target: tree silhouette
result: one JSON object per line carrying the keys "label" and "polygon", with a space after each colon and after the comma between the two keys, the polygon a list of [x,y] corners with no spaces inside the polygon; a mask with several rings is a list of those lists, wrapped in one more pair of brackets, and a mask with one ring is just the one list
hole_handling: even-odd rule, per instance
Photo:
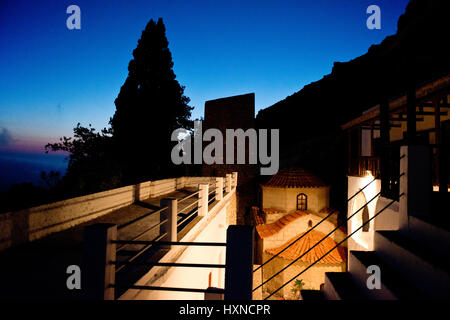
{"label": "tree silhouette", "polygon": [[192,121],[189,119],[193,108],[188,105],[190,99],[184,95],[184,87],[179,84],[173,71],[172,57],[168,47],[163,20],[159,18],[157,24],[151,19],[142,34],[128,67],[129,74],[115,101],[116,111],[111,122],[120,162],[125,172],[126,182],[131,183],[168,176],[173,176],[177,174],[175,168],[170,159],[170,151],[174,143],[170,141],[172,131],[180,127],[187,128],[192,128]]}
{"label": "tree silhouette", "polygon": [[50,143],[46,145],[46,152],[52,151],[55,152],[60,151],[69,153],[69,159],[67,171],[64,177],[60,179],[49,174],[44,174],[41,176],[44,182],[50,181],[54,181],[53,185],[49,186],[54,195],[61,198],[92,193],[117,187],[122,185],[122,170],[116,158],[116,147],[115,142],[112,136],[113,133],[111,128],[98,132],[90,126],[84,127],[79,124],[73,129],[74,137],[62,137],[58,143]]}

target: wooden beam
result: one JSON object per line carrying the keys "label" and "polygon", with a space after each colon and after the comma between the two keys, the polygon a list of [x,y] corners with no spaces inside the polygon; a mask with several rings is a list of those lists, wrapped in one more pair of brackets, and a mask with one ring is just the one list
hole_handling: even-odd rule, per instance
{"label": "wooden beam", "polygon": [[[417,89],[416,94],[416,98],[419,100],[424,100],[425,106],[429,103],[429,99],[434,95],[442,93],[443,94],[450,94],[449,87],[450,89],[450,73],[440,78],[430,82]],[[363,123],[369,120],[376,119],[379,115],[379,110],[378,108],[363,114],[359,117],[347,122],[340,127],[345,130]],[[389,111],[397,111],[407,105],[407,95],[403,95],[389,102]],[[450,108],[450,104],[447,102],[440,106],[442,110],[442,108]],[[418,101],[419,103],[423,102]]]}
{"label": "wooden beam", "polygon": [[434,103],[432,102],[424,102],[419,104],[421,105],[419,106],[426,107],[434,107]]}
{"label": "wooden beam", "polygon": [[[420,111],[415,113],[417,114],[415,115],[431,115],[435,116],[436,114],[436,112],[434,111]],[[439,115],[447,116],[448,112],[439,112]]]}
{"label": "wooden beam", "polygon": [[[389,127],[398,128],[402,127],[401,126],[401,124],[399,124],[389,123]],[[371,127],[367,125],[364,125],[360,127],[363,129],[368,130],[372,129],[371,128]],[[373,125],[373,129],[376,130],[380,130],[381,128],[381,126],[379,125]]]}
{"label": "wooden beam", "polygon": [[[406,121],[410,120],[408,118],[398,117],[398,118],[396,117],[392,118],[392,117],[388,120],[393,121]],[[424,118],[421,117],[417,118],[416,116],[415,120],[418,122],[420,122],[424,121]]]}

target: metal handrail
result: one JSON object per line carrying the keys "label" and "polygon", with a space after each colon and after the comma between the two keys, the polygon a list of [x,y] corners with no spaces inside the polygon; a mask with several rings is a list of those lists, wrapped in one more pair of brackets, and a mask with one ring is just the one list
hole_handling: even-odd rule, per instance
{"label": "metal handrail", "polygon": [[196,210],[191,213],[186,217],[182,218],[178,220],[177,227],[179,226],[186,221],[191,218],[194,214],[198,212],[199,209],[197,208]]}
{"label": "metal handrail", "polygon": [[[293,264],[299,259],[306,255],[308,253],[323,241],[326,239],[343,225],[343,223],[341,223],[331,231],[324,237],[316,243],[305,252],[301,255],[295,260],[287,265],[269,278],[263,282],[258,286],[251,291],[256,291],[257,289],[261,287],[265,284],[270,281]],[[379,196],[381,192],[379,192],[359,209],[354,213],[350,216],[348,218],[345,222],[345,223],[349,220],[365,207],[372,201]]]}
{"label": "metal handrail", "polygon": [[178,199],[178,204],[194,196],[199,194],[199,191],[195,192],[179,200]]}
{"label": "metal handrail", "polygon": [[[136,240],[143,236],[145,234],[157,227],[160,226],[165,223],[168,222],[168,219],[166,219],[164,220],[140,233],[140,234],[130,240],[132,241]],[[125,244],[117,248],[116,252],[120,251],[121,250],[125,247],[129,245],[130,244]]]}
{"label": "metal handrail", "polygon": [[183,211],[187,210],[185,209],[188,208],[194,205],[197,205],[198,204],[197,200],[196,202],[194,202],[190,204],[182,209]]}
{"label": "metal handrail", "polygon": [[[157,262],[132,262],[129,264],[138,265],[151,266],[172,267],[185,267],[192,268],[190,267],[199,268],[224,268],[227,266],[224,264],[212,264],[190,263],[179,263]],[[110,264],[116,265],[120,265],[125,264],[125,262],[117,261],[111,261]]]}
{"label": "metal handrail", "polygon": [[192,246],[226,246],[226,243],[216,242],[181,242],[175,241],[177,242],[169,241],[154,241],[156,240],[151,241],[137,240],[138,241],[124,240],[112,240],[111,243],[119,244],[123,244],[125,243],[130,244],[145,245],[143,244],[162,245],[171,245]]}
{"label": "metal handrail", "polygon": [[[331,212],[316,224],[312,227],[309,229],[294,241],[292,242],[275,255],[273,256],[255,269],[254,268],[254,273],[268,263],[277,257],[283,252],[300,240],[319,225],[326,220],[332,215],[338,211],[334,210]],[[377,177],[376,177],[372,180],[361,189],[348,199],[347,198],[347,202],[351,200],[357,195],[361,192],[373,182],[379,178]]]}
{"label": "metal handrail", "polygon": [[155,211],[148,213],[137,218],[129,221],[123,224],[118,226],[117,229],[119,230],[132,224],[138,221],[151,215],[159,213],[164,210],[168,208],[167,206],[162,208],[161,208]]}
{"label": "metal handrail", "polygon": [[208,205],[214,201],[216,200],[216,196],[213,196],[212,198],[208,200]]}
{"label": "metal handrail", "polygon": [[[154,243],[150,243],[152,244],[148,244],[140,250],[139,250],[137,254],[136,254],[130,258],[121,266],[115,270],[116,273],[123,269],[125,267],[131,262],[133,261],[143,253],[148,250],[148,249],[154,245]],[[167,233],[165,233],[156,238],[156,240],[151,242],[157,242],[161,239],[167,235]],[[130,244],[134,243],[135,244],[140,244],[137,242],[143,242],[138,240],[136,241],[130,241]],[[112,241],[112,243],[118,243],[116,242],[120,240],[114,240],[116,241]]]}
{"label": "metal handrail", "polygon": [[189,292],[208,293],[219,293],[224,294],[225,290],[221,288],[211,288],[206,289],[190,288],[186,288],[166,287],[148,286],[138,285],[134,285],[130,286],[114,284],[110,286],[116,288],[120,288],[135,289],[140,290],[171,291]]}
{"label": "metal handrail", "polygon": [[[371,218],[370,218],[354,231],[349,235],[344,238],[343,240],[338,243],[331,249],[323,255],[317,260],[313,262],[313,263],[303,270],[298,274],[286,282],[280,287],[277,289],[264,299],[265,301],[296,278],[302,274],[317,263],[327,255],[335,249],[344,242],[348,240],[350,237],[361,229],[372,220],[380,214],[391,205],[395,202],[397,201],[395,200],[390,200],[392,201],[388,204]],[[301,256],[292,262],[295,262],[303,256]],[[403,193],[399,195],[399,198],[405,194]]]}

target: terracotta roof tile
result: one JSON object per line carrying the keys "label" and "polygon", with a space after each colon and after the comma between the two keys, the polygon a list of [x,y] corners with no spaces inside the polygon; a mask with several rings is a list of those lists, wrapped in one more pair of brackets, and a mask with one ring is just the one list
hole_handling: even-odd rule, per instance
{"label": "terracotta roof tile", "polygon": [[[306,252],[327,235],[315,230],[311,230],[311,231],[284,251],[282,253],[281,251],[295,241],[299,237],[305,233],[300,234],[280,247],[266,250],[266,252],[272,255],[275,255],[281,252],[279,257],[286,259],[292,260],[296,259]],[[329,237],[327,237],[299,260],[310,263],[311,263],[316,261],[330,250],[337,245],[335,241]],[[338,247],[322,258],[318,263],[342,263],[345,259],[345,248],[338,246]]]}
{"label": "terracotta roof tile", "polygon": [[292,212],[285,215],[276,221],[272,223],[268,224],[261,224],[256,226],[256,229],[261,238],[265,238],[273,235],[278,233],[280,231],[286,226],[297,219],[303,216],[310,214],[312,214],[308,212],[304,211],[297,210],[299,211]]}
{"label": "terracotta roof tile", "polygon": [[264,224],[264,220],[260,211],[258,207],[254,206],[252,206],[252,213],[255,223],[255,225],[259,225]]}
{"label": "terracotta roof tile", "polygon": [[286,212],[278,209],[272,208],[264,208],[262,209],[265,215],[266,214],[273,214],[280,213],[284,213]]}
{"label": "terracotta roof tile", "polygon": [[328,186],[321,179],[312,173],[308,171],[303,169],[293,168],[279,170],[277,174],[273,175],[263,186],[274,187],[292,188],[301,187],[317,187]]}

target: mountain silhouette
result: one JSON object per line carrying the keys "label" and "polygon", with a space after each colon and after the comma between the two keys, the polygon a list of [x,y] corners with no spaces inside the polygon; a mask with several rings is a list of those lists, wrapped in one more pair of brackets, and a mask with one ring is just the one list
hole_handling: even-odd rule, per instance
{"label": "mountain silhouette", "polygon": [[448,16],[450,11],[450,0],[411,0],[402,16],[398,20],[396,34],[386,37],[380,44],[371,46],[366,54],[347,62],[335,62],[331,73],[324,76],[321,80],[308,84],[304,88],[269,107],[259,111],[256,120],[258,128],[280,128],[280,141],[282,153],[291,148],[296,142],[307,139],[316,138],[339,132],[340,125],[358,116],[361,112],[378,104],[384,96],[391,98],[403,94],[409,86],[416,86],[448,72],[450,68],[450,56],[447,51],[447,45],[450,28]]}

